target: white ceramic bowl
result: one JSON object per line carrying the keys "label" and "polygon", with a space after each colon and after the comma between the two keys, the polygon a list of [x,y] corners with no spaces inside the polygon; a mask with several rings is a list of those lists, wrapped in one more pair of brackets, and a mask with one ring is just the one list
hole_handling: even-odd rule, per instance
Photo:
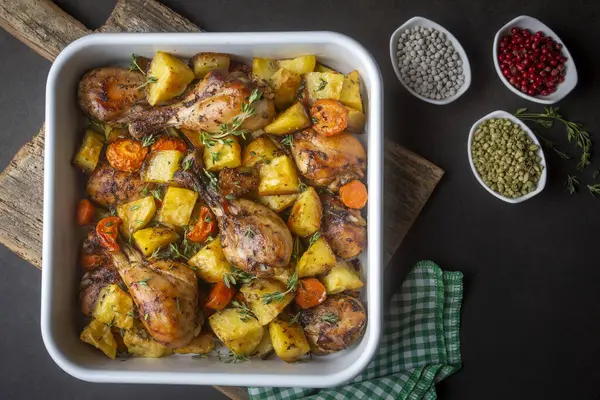
{"label": "white ceramic bowl", "polygon": [[[531,198],[540,193],[545,188],[547,177],[547,168],[545,156],[540,143],[529,127],[516,117],[509,113],[504,111],[499,110],[491,113],[478,120],[472,127],[469,133],[467,148],[469,163],[473,173],[480,184],[490,193],[496,197],[506,202],[514,204],[522,202]],[[474,133],[479,125],[486,120],[491,119],[492,118],[507,118],[516,123],[525,131],[535,144],[539,146],[538,154],[541,158],[540,164],[543,166],[542,172],[538,182],[536,190],[518,198],[508,198],[494,191],[486,185],[479,175],[474,164],[471,151],[471,147]]]}
{"label": "white ceramic bowl", "polygon": [[[500,79],[512,92],[525,99],[542,104],[553,104],[559,101],[569,94],[575,87],[578,81],[578,75],[576,67],[572,57],[567,47],[558,36],[547,26],[536,18],[525,16],[519,16],[506,24],[496,33],[493,44],[493,60],[496,71]],[[517,27],[523,29],[528,29],[534,33],[541,30],[545,36],[549,36],[559,43],[563,45],[562,52],[567,58],[565,65],[566,72],[565,81],[557,86],[557,91],[547,96],[530,96],[514,87],[509,82],[503,75],[498,60],[498,46],[503,36],[508,35],[513,27]]]}
{"label": "white ceramic bowl", "polygon": [[[382,314],[382,170],[383,114],[382,79],[376,62],[362,46],[347,36],[331,32],[266,32],[262,33],[200,33],[92,34],[74,42],[63,50],[52,65],[47,82],[46,99],[46,126],[44,194],[43,268],[41,306],[41,331],[46,348],[56,363],[68,373],[83,380],[100,382],[299,387],[325,387],[338,385],[351,379],[364,369],[376,352],[381,334]],[[321,62],[344,73],[358,70],[361,78],[367,118],[366,134],[357,136],[366,148],[369,162],[368,181],[370,200],[366,210],[368,215],[368,247],[361,256],[362,274],[365,284],[361,299],[365,305],[369,319],[364,336],[350,349],[325,357],[314,357],[311,362],[300,364],[287,364],[274,357],[270,360],[257,360],[236,364],[225,364],[212,357],[200,360],[178,355],[157,359],[130,358],[123,362],[111,360],[78,339],[83,318],[76,301],[80,274],[76,261],[81,238],[74,220],[74,211],[82,190],[79,172],[72,167],[71,161],[85,127],[85,120],[77,104],[76,93],[79,80],[88,69],[116,64],[127,65],[132,53],[150,57],[159,49],[186,58],[200,51],[229,53],[248,63],[254,57],[285,58],[314,53]]]}
{"label": "white ceramic bowl", "polygon": [[[469,88],[471,81],[471,70],[469,60],[465,51],[459,41],[450,32],[440,25],[428,19],[417,16],[408,20],[393,33],[390,39],[390,52],[391,62],[395,73],[399,81],[409,93],[418,98],[429,103],[439,105],[445,105],[454,101],[464,94]],[[400,69],[398,65],[398,59],[396,55],[398,42],[401,35],[405,30],[414,28],[420,26],[427,28],[433,28],[440,32],[444,33],[458,53],[463,63],[462,67],[465,78],[464,83],[454,96],[439,100],[431,99],[417,93],[404,82],[402,78]]]}

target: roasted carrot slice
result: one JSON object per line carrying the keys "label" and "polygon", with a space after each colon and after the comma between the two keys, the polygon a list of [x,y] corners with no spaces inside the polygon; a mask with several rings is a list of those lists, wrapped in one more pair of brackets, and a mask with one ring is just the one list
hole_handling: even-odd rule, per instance
{"label": "roasted carrot slice", "polygon": [[205,241],[209,236],[216,232],[217,225],[215,216],[212,212],[208,207],[202,206],[200,210],[199,220],[198,221],[191,231],[187,234],[187,238],[192,241],[200,243]]}
{"label": "roasted carrot slice", "polygon": [[116,169],[125,172],[132,172],[140,169],[148,153],[148,148],[143,146],[142,142],[132,139],[120,139],[110,144],[107,148],[106,156],[110,165]]}
{"label": "roasted carrot slice", "polygon": [[118,235],[118,229],[122,221],[119,217],[113,216],[102,219],[99,221],[96,227],[96,232],[99,238],[100,243],[107,251],[112,252],[118,251],[120,248],[116,240]]}
{"label": "roasted carrot slice", "polygon": [[364,184],[360,181],[354,180],[342,186],[339,191],[340,197],[345,206],[349,207],[347,208],[359,209],[363,208],[366,204],[368,199],[368,193],[366,188]]}
{"label": "roasted carrot slice", "polygon": [[82,226],[93,223],[95,216],[95,207],[90,201],[86,199],[82,199],[78,204],[77,210],[76,221],[77,225]]}
{"label": "roasted carrot slice", "polygon": [[306,309],[316,306],[322,303],[326,298],[326,290],[322,283],[315,278],[307,278],[305,279],[301,279],[298,288],[296,296],[296,302],[299,307]]}
{"label": "roasted carrot slice", "polygon": [[170,136],[165,135],[158,138],[151,147],[151,151],[164,150],[177,150],[183,153],[187,152],[187,146],[182,139]]}
{"label": "roasted carrot slice", "polygon": [[338,101],[334,100],[322,99],[315,102],[310,113],[312,118],[313,126],[312,126],[315,131],[325,136],[332,136],[341,133],[347,128],[348,118],[348,112],[344,105]]}
{"label": "roasted carrot slice", "polygon": [[220,281],[215,284],[212,288],[210,292],[206,302],[205,307],[215,310],[220,310],[226,307],[230,302],[233,298],[236,293],[236,287],[227,287],[224,282]]}

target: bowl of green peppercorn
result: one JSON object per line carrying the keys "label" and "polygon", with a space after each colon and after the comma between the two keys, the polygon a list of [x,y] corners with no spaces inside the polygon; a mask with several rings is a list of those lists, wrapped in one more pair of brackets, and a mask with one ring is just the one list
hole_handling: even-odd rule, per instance
{"label": "bowl of green peppercorn", "polygon": [[529,199],[541,192],[546,185],[547,173],[545,156],[538,140],[530,129],[521,121],[510,113],[499,110],[486,115],[475,123],[470,131],[468,139],[468,155],[471,168],[476,178],[483,187],[494,196],[506,202],[515,204]]}

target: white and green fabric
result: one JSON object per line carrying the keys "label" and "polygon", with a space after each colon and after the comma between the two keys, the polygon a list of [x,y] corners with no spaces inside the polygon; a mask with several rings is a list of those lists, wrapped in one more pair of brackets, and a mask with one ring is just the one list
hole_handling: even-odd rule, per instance
{"label": "white and green fabric", "polygon": [[461,368],[459,329],[460,325],[460,311],[463,293],[462,272],[444,272],[432,261],[421,261],[415,266],[404,282],[399,292],[392,297],[390,306],[386,311],[384,331],[380,347],[373,360],[362,373],[344,386],[328,389],[274,388],[248,388],[251,400],[289,400],[294,399],[317,400],[400,399],[405,400],[436,399],[435,384],[454,373]]}

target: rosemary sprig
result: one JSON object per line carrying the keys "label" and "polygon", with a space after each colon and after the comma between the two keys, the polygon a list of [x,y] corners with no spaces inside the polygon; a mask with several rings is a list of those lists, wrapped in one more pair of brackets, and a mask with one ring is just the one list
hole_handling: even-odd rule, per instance
{"label": "rosemary sprig", "polygon": [[220,124],[220,132],[216,133],[202,132],[206,134],[210,139],[215,140],[222,139],[228,136],[240,136],[244,139],[246,139],[246,133],[248,133],[248,129],[240,129],[244,121],[254,115],[256,111],[252,106],[253,103],[262,99],[263,95],[258,89],[255,89],[249,97],[247,102],[243,103],[241,113],[235,117],[233,119],[231,124]]}
{"label": "rosemary sprig", "polygon": [[577,192],[577,187],[579,184],[579,179],[574,176],[568,175],[565,184],[567,190],[571,195]]}
{"label": "rosemary sprig", "polygon": [[138,70],[144,75],[146,75],[146,72],[139,66],[138,62],[138,58],[139,58],[136,54],[132,54],[131,57],[130,61],[130,65],[129,70],[131,71]]}
{"label": "rosemary sprig", "polygon": [[321,319],[322,321],[333,325],[337,323],[339,321],[339,317],[335,314],[331,312],[332,313],[327,313],[322,316]]}
{"label": "rosemary sprig", "polygon": [[568,141],[575,143],[576,147],[580,148],[582,152],[577,168],[578,170],[582,170],[590,164],[592,141],[589,133],[583,124],[578,123],[568,120],[558,113],[559,107],[544,107],[544,113],[536,113],[528,112],[527,108],[518,109],[514,114],[523,121],[530,121],[539,124],[544,127],[549,128],[553,126],[554,121],[560,121],[566,128]]}
{"label": "rosemary sprig", "polygon": [[594,185],[587,185],[587,187],[590,193],[593,197],[596,197],[598,195],[600,195],[600,184],[596,184]]}

